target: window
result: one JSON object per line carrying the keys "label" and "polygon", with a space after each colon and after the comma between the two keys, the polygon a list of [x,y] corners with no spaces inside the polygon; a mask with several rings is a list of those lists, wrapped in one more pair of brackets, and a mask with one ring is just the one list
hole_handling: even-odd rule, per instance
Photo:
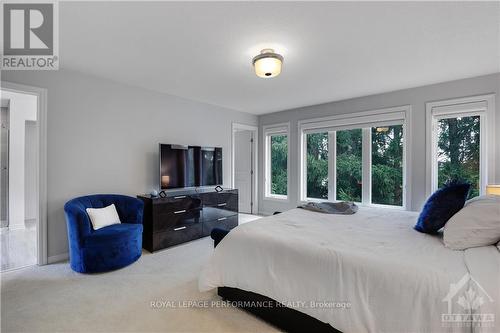
{"label": "window", "polygon": [[479,164],[480,140],[480,116],[465,116],[467,117],[448,118],[438,120],[437,134],[438,152],[437,164],[438,170],[438,187],[442,187],[447,181],[455,179],[471,183],[470,197],[478,196],[480,192],[479,180],[480,172]]}
{"label": "window", "polygon": [[409,106],[388,109],[357,113],[299,122],[299,133],[302,139],[301,184],[301,201],[316,200],[351,201],[369,205],[373,204],[400,207],[406,208],[407,192],[406,151],[408,143],[405,139],[410,110]]}
{"label": "window", "polygon": [[265,148],[265,197],[268,198],[282,200],[287,200],[288,196],[289,159],[288,130],[288,124],[284,125],[276,125],[264,128],[265,142],[266,147]]}
{"label": "window", "polygon": [[447,182],[455,180],[467,182],[471,184],[470,198],[486,193],[485,188],[489,180],[493,180],[494,163],[492,145],[487,142],[493,142],[493,122],[494,99],[492,95],[487,95],[432,103],[427,103],[427,111],[428,133],[430,137],[428,149],[428,194],[441,187]]}
{"label": "window", "polygon": [[360,202],[362,201],[362,129],[353,129],[351,130],[336,131],[336,200]]}
{"label": "window", "polygon": [[288,147],[288,139],[286,135],[270,135],[271,147],[271,154],[270,158],[271,166],[271,194],[276,195],[287,195],[287,169]]}
{"label": "window", "polygon": [[307,135],[307,198],[328,199],[328,149],[329,141],[328,132],[322,133],[313,133]]}
{"label": "window", "polygon": [[372,203],[377,204],[400,206],[403,205],[403,125],[393,125],[395,126],[372,127],[371,131],[372,153],[371,159],[372,161],[371,175],[372,181]]}

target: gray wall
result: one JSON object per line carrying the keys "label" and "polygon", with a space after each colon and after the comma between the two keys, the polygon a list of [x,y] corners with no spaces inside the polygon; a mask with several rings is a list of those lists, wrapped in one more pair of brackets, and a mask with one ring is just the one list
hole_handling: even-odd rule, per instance
{"label": "gray wall", "polygon": [[67,239],[63,208],[64,203],[70,198],[91,193],[119,193],[131,195],[148,192],[158,185],[158,142],[213,146],[222,146],[224,155],[223,173],[225,186],[230,184],[231,123],[236,122],[257,125],[257,117],[251,115],[155,92],[132,87],[69,71],[35,71],[2,72],[3,81],[48,88],[48,135],[47,139],[48,201],[48,257],[67,253]]}
{"label": "gray wall", "polygon": [[[420,87],[323,104],[305,107],[264,115],[259,117],[260,134],[262,139],[262,126],[277,123],[290,122],[290,137],[289,141],[291,146],[290,157],[290,184],[289,203],[264,200],[262,191],[259,195],[259,208],[261,212],[267,214],[292,208],[296,206],[299,200],[299,182],[298,121],[312,118],[405,105],[412,105],[412,125],[413,143],[411,160],[412,166],[411,184],[412,188],[411,199],[409,209],[419,211],[426,198],[425,189],[426,180],[425,170],[426,166],[425,145],[425,106],[426,102],[483,94],[496,93],[496,128],[500,128],[500,101],[498,97],[500,92],[500,73],[489,75]],[[263,140],[259,139],[259,188],[264,188],[263,169]],[[496,155],[496,182],[500,182],[500,151],[499,136],[497,132]]]}

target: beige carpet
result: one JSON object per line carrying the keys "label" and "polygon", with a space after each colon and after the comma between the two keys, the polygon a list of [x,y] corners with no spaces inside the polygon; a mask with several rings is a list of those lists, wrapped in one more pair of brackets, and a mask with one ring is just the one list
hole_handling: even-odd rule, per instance
{"label": "beige carpet", "polygon": [[[197,288],[197,277],[203,265],[208,259],[213,250],[212,240],[208,237],[152,254],[145,252],[137,262],[123,269],[103,274],[85,275],[73,272],[67,262],[39,267],[32,267],[1,274],[1,332],[277,332],[275,328],[239,309],[233,308],[207,307],[203,304],[197,307],[183,307],[187,305],[177,301],[206,300],[219,300],[215,292],[200,293]],[[150,303],[154,301],[164,301],[159,308],[153,308]]]}

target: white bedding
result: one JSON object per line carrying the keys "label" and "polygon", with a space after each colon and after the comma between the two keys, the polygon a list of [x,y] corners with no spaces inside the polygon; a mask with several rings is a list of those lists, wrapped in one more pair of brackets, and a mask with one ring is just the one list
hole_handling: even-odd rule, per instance
{"label": "white bedding", "polygon": [[[329,324],[343,332],[459,332],[482,331],[462,323],[445,326],[442,321],[442,315],[448,312],[448,303],[443,301],[449,290],[451,283],[457,283],[469,272],[493,298],[494,304],[483,295],[484,304],[473,312],[494,312],[497,317],[497,326],[481,330],[495,332],[500,331],[499,303],[500,299],[500,252],[493,246],[462,251],[455,251],[445,248],[440,237],[423,234],[412,229],[418,214],[391,209],[361,207],[356,214],[347,216],[323,214],[297,209],[241,225],[230,232],[217,247],[209,263],[202,272],[199,281],[200,290],[204,291],[221,286],[235,287],[267,296]],[[457,302],[458,295],[452,302],[452,314],[465,312]],[[348,303],[351,308],[334,308]],[[313,305],[326,305],[331,308],[314,307]]]}

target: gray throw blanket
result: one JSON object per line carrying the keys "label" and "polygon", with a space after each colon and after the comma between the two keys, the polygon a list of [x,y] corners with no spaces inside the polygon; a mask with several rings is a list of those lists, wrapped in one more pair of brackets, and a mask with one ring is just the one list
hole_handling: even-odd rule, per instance
{"label": "gray throw blanket", "polygon": [[322,213],[331,214],[335,214],[350,215],[354,214],[358,211],[358,207],[355,203],[349,202],[335,202],[337,203],[329,202],[323,202],[319,203],[315,202],[309,202],[305,204],[297,207],[300,208],[311,211]]}

